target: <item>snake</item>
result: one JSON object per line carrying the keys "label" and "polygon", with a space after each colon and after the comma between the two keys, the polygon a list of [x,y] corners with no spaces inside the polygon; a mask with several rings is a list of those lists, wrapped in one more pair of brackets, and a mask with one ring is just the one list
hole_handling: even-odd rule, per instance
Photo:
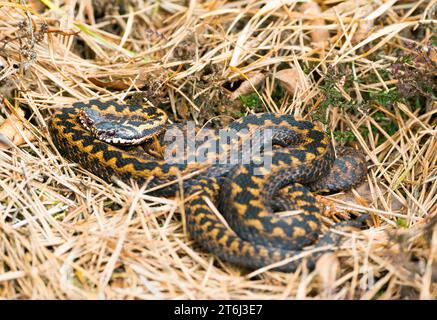
{"label": "snake", "polygon": [[[214,131],[204,140],[189,136],[187,126],[168,123],[168,117],[163,110],[149,105],[121,103],[94,99],[87,102],[76,102],[53,113],[48,123],[49,135],[60,155],[111,184],[118,179],[124,182],[147,186],[153,194],[168,196],[184,195],[184,206],[186,226],[190,237],[202,248],[220,259],[244,268],[257,269],[273,265],[275,270],[287,272],[295,271],[302,262],[292,258],[303,253],[337,243],[339,236],[334,227],[322,234],[322,207],[314,193],[348,190],[355,186],[365,178],[367,170],[365,158],[361,152],[350,147],[334,148],[329,135],[316,123],[306,120],[298,120],[293,115],[272,113],[249,114],[230,123],[227,127],[222,129],[237,135],[239,139],[224,143],[221,135]],[[160,157],[150,152],[143,146],[158,145],[167,151],[172,145],[161,138],[171,131],[183,132],[182,138],[188,142],[194,138],[194,161],[188,157]],[[241,151],[247,141],[251,141],[260,132],[264,132],[272,148],[259,148],[261,152],[243,160],[229,161],[231,150]],[[304,255],[308,267],[313,267],[320,255],[316,253]],[[260,160],[269,158],[268,167]],[[176,142],[177,146],[184,145],[184,140]],[[174,155],[174,150],[167,154]]]}

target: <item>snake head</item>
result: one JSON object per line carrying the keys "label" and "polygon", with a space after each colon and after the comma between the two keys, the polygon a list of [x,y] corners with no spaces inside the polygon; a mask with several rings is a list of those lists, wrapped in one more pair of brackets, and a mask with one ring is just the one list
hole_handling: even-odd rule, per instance
{"label": "snake head", "polygon": [[90,131],[97,139],[111,144],[130,145],[138,144],[139,134],[135,127],[128,124],[125,118],[110,114],[104,114],[97,110],[87,107],[79,109],[79,117],[80,121],[86,130]]}
{"label": "snake head", "polygon": [[[80,108],[79,114],[79,118],[84,128],[91,132],[97,139],[111,144],[126,145],[137,145],[150,138],[142,127],[144,120],[138,117],[132,116],[128,117],[114,113],[103,113],[98,110],[88,107]],[[150,128],[147,125],[146,128]]]}

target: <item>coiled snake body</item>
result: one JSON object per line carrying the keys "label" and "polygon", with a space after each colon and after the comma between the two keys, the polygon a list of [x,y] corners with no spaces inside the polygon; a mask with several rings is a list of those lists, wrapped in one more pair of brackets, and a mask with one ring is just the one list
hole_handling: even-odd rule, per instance
{"label": "coiled snake body", "polygon": [[[201,174],[184,180],[185,195],[188,199],[185,206],[187,227],[190,235],[200,246],[227,261],[250,268],[258,268],[283,260],[301,252],[304,247],[315,243],[320,246],[332,243],[334,238],[330,232],[320,237],[320,207],[311,192],[316,190],[333,191],[348,189],[362,180],[367,172],[364,157],[353,149],[341,149],[341,156],[335,157],[334,150],[327,135],[312,122],[295,120],[293,116],[268,113],[247,116],[230,124],[229,128],[237,132],[245,132],[244,136],[251,137],[256,130],[262,128],[272,130],[271,138],[274,148],[263,155],[270,155],[271,164],[268,169],[255,166],[252,162],[235,164],[211,162],[167,161],[127,149],[119,144],[137,144],[149,140],[172,127],[165,124],[167,119],[165,113],[155,108],[92,100],[88,103],[77,103],[54,114],[49,124],[49,131],[55,146],[63,156],[109,182],[115,177],[127,182],[134,180],[141,184],[148,182],[148,188],[175,181],[156,193],[174,195],[179,189],[178,178],[203,170]],[[234,146],[228,143],[206,146],[219,151],[225,150],[225,155]],[[273,212],[298,209],[300,214],[280,217]],[[284,271],[295,270],[297,262],[289,262],[277,268]],[[228,223],[228,227],[215,212],[215,205]],[[309,265],[313,264],[316,254],[308,258]],[[206,142],[212,144],[218,142],[218,136]],[[201,152],[199,146],[205,148],[205,144],[200,143],[194,152]]]}

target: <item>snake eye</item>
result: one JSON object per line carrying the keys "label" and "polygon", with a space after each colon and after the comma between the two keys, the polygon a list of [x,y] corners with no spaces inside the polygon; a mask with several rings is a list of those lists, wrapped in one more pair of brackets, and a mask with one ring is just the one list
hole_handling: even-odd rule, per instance
{"label": "snake eye", "polygon": [[92,119],[88,118],[86,118],[85,122],[87,123],[85,124],[89,127],[92,127],[94,123],[94,121]]}

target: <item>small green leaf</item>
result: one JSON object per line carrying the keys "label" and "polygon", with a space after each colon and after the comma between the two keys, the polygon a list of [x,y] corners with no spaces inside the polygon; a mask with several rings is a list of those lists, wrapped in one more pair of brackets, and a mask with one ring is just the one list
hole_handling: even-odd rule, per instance
{"label": "small green leaf", "polygon": [[258,96],[255,92],[250,94],[241,96],[239,98],[245,107],[252,109],[256,108],[259,105],[260,101]]}
{"label": "small green leaf", "polygon": [[408,224],[406,220],[407,219],[402,218],[398,218],[396,221],[396,224],[401,227],[406,228],[408,228]]}

